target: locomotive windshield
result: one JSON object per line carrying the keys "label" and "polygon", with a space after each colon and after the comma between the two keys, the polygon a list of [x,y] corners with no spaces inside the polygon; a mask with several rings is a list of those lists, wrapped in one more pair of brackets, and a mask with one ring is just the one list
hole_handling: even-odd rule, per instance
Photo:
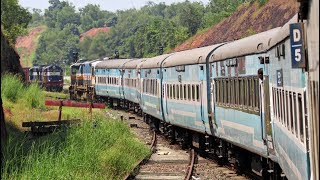
{"label": "locomotive windshield", "polygon": [[71,73],[72,75],[76,75],[76,74],[78,70],[79,66],[72,66],[71,69]]}

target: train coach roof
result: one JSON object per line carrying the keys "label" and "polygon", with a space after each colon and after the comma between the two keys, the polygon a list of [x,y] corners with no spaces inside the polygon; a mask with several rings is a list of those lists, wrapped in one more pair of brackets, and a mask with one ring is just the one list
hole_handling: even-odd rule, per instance
{"label": "train coach roof", "polygon": [[140,63],[145,61],[147,59],[145,58],[143,59],[136,59],[129,61],[124,64],[122,68],[127,69],[133,69],[137,68],[137,67]]}
{"label": "train coach roof", "polygon": [[156,68],[160,68],[162,61],[171,56],[173,53],[169,54],[165,54],[150,58],[146,59],[147,60],[137,66],[143,69]]}
{"label": "train coach roof", "polygon": [[294,17],[290,19],[286,24],[281,27],[278,31],[271,39],[269,46],[271,48],[279,43],[285,39],[290,36],[290,24],[297,23],[298,21],[298,14],[297,14],[293,16]]}
{"label": "train coach roof", "polygon": [[132,59],[108,59],[110,60],[105,60],[98,63],[95,68],[100,69],[104,69],[104,68],[108,69],[113,68],[119,68],[123,66],[123,64],[129,61],[134,60]]}
{"label": "train coach roof", "polygon": [[93,62],[90,64],[94,67],[96,67],[96,65],[102,61],[98,60]]}
{"label": "train coach roof", "polygon": [[216,44],[214,45],[208,46],[194,49],[183,51],[177,52],[175,53],[171,56],[166,59],[163,64],[163,67],[169,67],[181,65],[195,64],[199,64],[206,63],[206,59],[210,54],[210,53],[218,47],[222,45],[223,44]]}
{"label": "train coach roof", "polygon": [[271,38],[279,31],[280,27],[279,27],[257,34],[244,38],[230,42],[215,50],[210,58],[210,62],[211,62],[232,58],[242,56],[259,53],[263,52],[267,50],[269,46],[268,45]]}

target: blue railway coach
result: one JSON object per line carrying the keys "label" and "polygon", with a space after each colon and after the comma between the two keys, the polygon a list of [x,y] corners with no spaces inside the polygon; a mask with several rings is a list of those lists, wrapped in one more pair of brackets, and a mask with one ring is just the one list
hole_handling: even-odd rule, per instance
{"label": "blue railway coach", "polygon": [[308,136],[309,132],[307,119],[306,96],[306,87],[307,77],[305,71],[301,68],[292,68],[294,67],[291,56],[291,50],[289,28],[290,24],[294,24],[298,22],[298,17],[297,15],[281,28],[275,36],[271,39],[270,43],[271,49],[267,52],[266,57],[269,57],[270,61],[269,63],[264,63],[264,72],[269,78],[268,82],[270,99],[265,101],[270,105],[271,120],[273,129],[273,139],[275,151],[279,160],[279,163],[287,177],[290,179],[309,179],[310,171],[308,155],[309,157],[309,145]]}
{"label": "blue railway coach", "polygon": [[139,65],[145,61],[147,59],[138,59],[130,61],[129,61],[125,63],[124,64],[121,69],[122,69],[123,79],[123,85],[122,85],[125,102],[124,103],[126,108],[128,109],[132,109],[136,112],[140,111],[140,105],[141,95],[138,90],[140,85],[140,71],[138,67],[140,67]]}
{"label": "blue railway coach", "polygon": [[[162,80],[161,73],[161,66],[163,61],[171,55],[172,54],[164,54],[166,55],[155,56],[157,57],[150,58],[143,62],[139,68],[140,74],[141,87],[140,89],[141,97],[141,101],[140,105],[143,111],[147,116],[146,119],[155,118],[159,120],[164,120],[161,102],[162,97],[161,90],[161,78]],[[156,126],[158,126],[158,123],[156,123]]]}
{"label": "blue railway coach", "polygon": [[95,87],[96,95],[103,99],[107,99],[111,106],[116,105],[116,106],[120,106],[120,102],[124,99],[124,97],[122,85],[123,84],[122,79],[122,68],[125,63],[130,61],[133,59],[114,59],[110,60],[105,60],[97,64],[95,68],[96,68],[96,83]]}
{"label": "blue railway coach", "polygon": [[[311,131],[319,131],[313,124],[318,124],[318,112],[310,107],[318,107],[318,76],[316,77],[318,58],[313,62],[302,62],[306,56],[303,38],[298,41],[298,37],[304,37],[303,34],[290,34],[290,30],[295,33],[303,33],[304,23],[298,23],[298,14],[282,27],[275,28],[261,33],[234,41],[157,56],[152,58],[132,59],[120,59],[104,60],[100,62],[85,62],[77,63],[71,67],[79,68],[71,74],[84,72],[92,73],[90,85],[95,87],[95,95],[105,100],[112,106],[120,106],[140,112],[144,115],[144,119],[154,129],[162,132],[173,141],[179,142],[185,147],[195,146],[200,153],[204,152],[208,155],[218,157],[221,162],[227,162],[234,165],[238,171],[248,170],[265,179],[279,179],[284,176],[290,179],[308,180],[318,176],[319,172],[313,172],[318,165],[317,152],[318,137]],[[85,83],[90,77],[82,76],[82,82],[76,80],[75,83],[89,84]],[[308,72],[308,63],[313,67],[314,72]],[[292,39],[296,39],[300,44],[292,44]],[[298,29],[292,31],[293,27]]]}

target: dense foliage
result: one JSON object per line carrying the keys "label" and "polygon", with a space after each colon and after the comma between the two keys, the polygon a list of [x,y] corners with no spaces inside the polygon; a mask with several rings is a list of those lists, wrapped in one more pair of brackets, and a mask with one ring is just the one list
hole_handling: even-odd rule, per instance
{"label": "dense foliage", "polygon": [[31,19],[31,15],[27,10],[18,5],[18,0],[1,0],[1,29],[11,43],[14,44],[17,37],[26,33],[26,29],[28,24]]}
{"label": "dense foliage", "polygon": [[[49,0],[50,6],[45,11],[43,15],[37,10],[33,10],[31,25],[42,24],[47,24],[48,29],[40,38],[34,61],[35,64],[45,64],[56,63],[61,65],[66,64],[71,64],[74,60],[73,53],[77,51],[82,59],[95,59],[105,57],[111,57],[117,50],[122,58],[135,58],[148,57],[158,55],[161,49],[168,52],[198,32],[206,29],[221,21],[225,17],[231,15],[241,3],[255,1],[253,0],[211,0],[205,5],[199,2],[192,2],[188,1],[167,5],[164,3],[157,4],[150,1],[140,9],[131,9],[123,11],[112,12],[101,10],[99,6],[90,4],[82,8],[78,12],[71,3],[57,0]],[[97,27],[112,27],[108,33],[101,33],[93,38],[87,37],[80,42],[80,34]],[[260,3],[265,3],[266,0],[259,0]]]}

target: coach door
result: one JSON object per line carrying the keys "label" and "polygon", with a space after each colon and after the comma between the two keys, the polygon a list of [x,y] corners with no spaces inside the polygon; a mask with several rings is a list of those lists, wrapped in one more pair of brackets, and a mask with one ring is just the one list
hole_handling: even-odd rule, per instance
{"label": "coach door", "polygon": [[268,152],[273,154],[274,152],[272,133],[272,127],[270,113],[270,104],[269,77],[268,75],[264,75],[263,72],[262,68],[258,70],[259,83],[260,87],[260,109],[261,121],[263,125],[264,123],[263,134],[263,139],[265,139],[267,143]]}

